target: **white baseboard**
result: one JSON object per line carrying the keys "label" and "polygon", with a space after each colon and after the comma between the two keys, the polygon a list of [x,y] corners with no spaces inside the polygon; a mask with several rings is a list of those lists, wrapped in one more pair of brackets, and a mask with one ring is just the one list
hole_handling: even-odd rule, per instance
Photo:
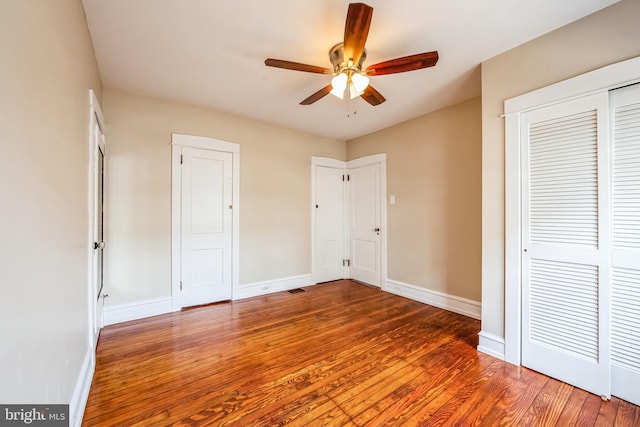
{"label": "white baseboard", "polygon": [[234,299],[240,299],[263,295],[276,292],[285,291],[296,288],[313,285],[311,273],[306,275],[303,275],[265,281],[242,285],[239,288],[238,295],[236,295]]}
{"label": "white baseboard", "polygon": [[[105,326],[172,312],[172,297],[163,297],[159,298],[146,300],[136,302],[105,307],[104,312],[104,324]],[[310,274],[253,283],[240,286],[233,299],[240,299],[293,289],[298,287],[314,285]]]}
{"label": "white baseboard", "polygon": [[80,427],[82,422],[83,417],[90,390],[95,369],[95,354],[93,348],[89,348],[86,353],[72,396],[69,407],[69,426],[74,427]]}
{"label": "white baseboard", "polygon": [[497,358],[501,360],[505,360],[505,350],[504,339],[494,334],[482,331],[478,334],[479,336],[479,344],[477,350],[479,351]]}
{"label": "white baseboard", "polygon": [[111,306],[106,306],[104,310],[104,324],[105,326],[148,317],[172,312],[172,297],[163,297],[161,298],[150,299],[132,303],[122,304]]}
{"label": "white baseboard", "polygon": [[479,302],[431,290],[394,280],[387,279],[383,290],[440,308],[480,320],[481,318],[481,303]]}

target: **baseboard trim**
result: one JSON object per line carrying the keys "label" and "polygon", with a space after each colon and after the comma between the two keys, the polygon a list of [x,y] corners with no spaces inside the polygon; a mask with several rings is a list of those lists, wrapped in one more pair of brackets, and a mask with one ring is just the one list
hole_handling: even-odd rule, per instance
{"label": "baseboard trim", "polygon": [[491,333],[482,331],[478,333],[479,337],[479,344],[477,350],[479,351],[497,358],[501,360],[505,360],[505,343],[503,338]]}
{"label": "baseboard trim", "polygon": [[431,305],[476,319],[481,319],[481,303],[479,302],[460,297],[454,296],[436,291],[430,290],[417,286],[390,279],[387,279],[383,290],[427,304]]}
{"label": "baseboard trim", "polygon": [[89,348],[85,355],[69,406],[69,426],[76,427],[80,427],[82,422],[84,413],[90,390],[95,369],[95,354],[93,348]]}
{"label": "baseboard trim", "polygon": [[172,312],[172,297],[163,297],[135,302],[104,307],[104,326],[145,318],[148,317]]}
{"label": "baseboard trim", "polygon": [[[172,312],[172,297],[165,297],[105,307],[104,314],[104,324],[105,326],[144,318]],[[311,274],[303,275],[252,283],[245,285],[241,285],[234,299],[240,299],[263,295],[276,292],[289,290],[299,287],[313,285]]]}
{"label": "baseboard trim", "polygon": [[307,274],[305,275],[295,276],[284,278],[258,282],[239,286],[238,296],[234,299],[243,299],[288,290],[300,287],[314,285],[311,274]]}

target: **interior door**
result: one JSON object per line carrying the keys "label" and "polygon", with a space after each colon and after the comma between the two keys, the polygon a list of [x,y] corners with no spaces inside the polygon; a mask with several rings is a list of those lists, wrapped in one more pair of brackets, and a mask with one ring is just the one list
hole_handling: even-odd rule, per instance
{"label": "interior door", "polygon": [[182,147],[182,193],[181,260],[182,283],[181,306],[191,306],[232,299],[232,213],[233,205],[232,194],[232,153]]}
{"label": "interior door", "polygon": [[349,222],[350,278],[373,285],[381,286],[381,194],[380,190],[381,184],[381,177],[380,164],[376,163],[348,169],[349,207]]}
{"label": "interior door", "polygon": [[105,246],[104,235],[104,168],[105,150],[104,135],[100,127],[98,119],[94,116],[91,124],[92,128],[91,133],[94,156],[93,165],[94,198],[93,241],[93,300],[94,314],[93,329],[93,339],[94,345],[97,343],[100,331],[103,326],[104,299],[106,295],[104,292],[104,250]]}
{"label": "interior door", "polygon": [[522,361],[523,365],[605,397],[610,397],[609,324],[609,224],[607,211],[609,194],[608,177],[607,122],[608,96],[603,93],[524,113],[521,125],[523,193],[522,222],[522,328]]}
{"label": "interior door", "polygon": [[314,280],[317,283],[341,279],[345,278],[345,268],[344,261],[346,257],[345,243],[346,239],[345,227],[345,169],[341,168],[315,165],[314,169],[315,179],[314,210],[315,214],[315,245]]}
{"label": "interior door", "polygon": [[640,84],[611,91],[612,123],[612,245],[611,358],[612,394],[634,403],[640,406]]}

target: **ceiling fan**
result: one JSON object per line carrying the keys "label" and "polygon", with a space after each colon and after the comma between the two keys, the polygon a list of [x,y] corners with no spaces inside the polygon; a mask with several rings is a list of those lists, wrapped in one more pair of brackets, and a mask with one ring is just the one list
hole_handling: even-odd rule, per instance
{"label": "ceiling fan", "polygon": [[374,76],[406,72],[434,66],[437,62],[439,57],[437,51],[416,54],[385,61],[363,68],[363,63],[366,58],[365,45],[371,23],[373,8],[363,3],[350,3],[348,9],[343,42],[337,44],[330,49],[329,56],[333,69],[284,60],[269,58],[265,60],[265,65],[273,67],[313,73],[333,75],[331,83],[303,100],[300,105],[309,105],[319,100],[330,93],[343,99],[347,91],[350,99],[360,96],[367,102],[373,106],[383,103],[386,99],[375,89],[369,83],[369,76]]}

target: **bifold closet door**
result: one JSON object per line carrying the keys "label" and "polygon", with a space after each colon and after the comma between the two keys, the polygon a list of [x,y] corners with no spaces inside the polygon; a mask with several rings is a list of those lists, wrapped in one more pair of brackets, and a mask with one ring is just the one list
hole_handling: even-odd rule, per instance
{"label": "bifold closet door", "polygon": [[612,125],[612,217],[611,332],[611,358],[612,394],[634,403],[640,405],[640,84],[611,91]]}
{"label": "bifold closet door", "polygon": [[608,210],[609,191],[608,148],[608,93],[602,93],[526,112],[521,114],[522,185],[522,362],[525,366],[607,398],[610,394],[609,325],[609,240],[610,228]]}

